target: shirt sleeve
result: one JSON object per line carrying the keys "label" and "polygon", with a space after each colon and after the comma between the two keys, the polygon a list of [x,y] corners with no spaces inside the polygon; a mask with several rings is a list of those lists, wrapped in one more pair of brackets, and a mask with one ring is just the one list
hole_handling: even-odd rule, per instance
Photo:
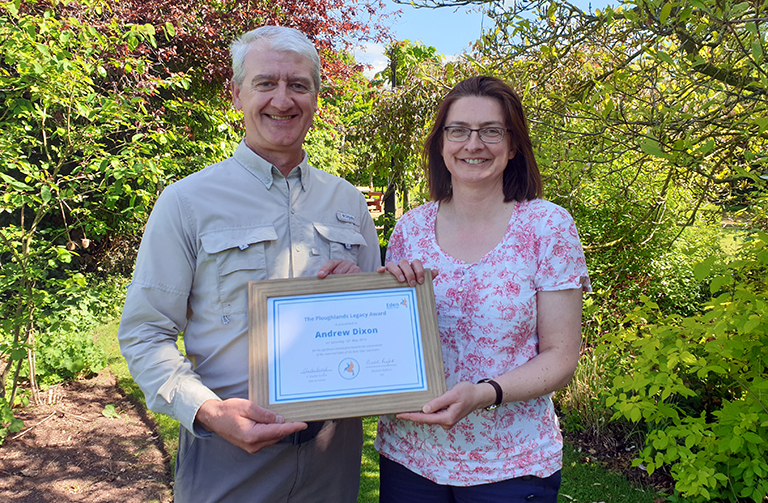
{"label": "shirt sleeve", "polygon": [[405,258],[405,244],[404,228],[409,216],[406,214],[398,220],[392,233],[389,240],[386,253],[386,262],[392,262],[396,263]]}
{"label": "shirt sleeve", "polygon": [[540,222],[540,240],[536,278],[536,291],[551,291],[580,288],[585,291],[592,291],[589,279],[583,250],[575,224],[570,214],[561,207],[553,205],[554,209],[544,218]]}
{"label": "shirt sleeve", "polygon": [[176,418],[184,427],[197,436],[210,435],[204,429],[194,427],[194,418],[201,404],[210,399],[220,399],[201,380],[194,370],[191,362],[177,349],[176,340],[187,324],[187,304],[195,269],[196,252],[189,231],[185,228],[182,207],[171,185],[160,196],[148,221],[139,251],[133,279],[128,289],[118,333],[121,351],[126,359],[131,375],[144,394],[149,409]]}

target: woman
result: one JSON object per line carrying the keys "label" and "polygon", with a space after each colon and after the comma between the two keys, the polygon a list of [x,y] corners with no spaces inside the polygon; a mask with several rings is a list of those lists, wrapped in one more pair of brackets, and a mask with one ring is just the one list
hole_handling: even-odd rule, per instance
{"label": "woman", "polygon": [[541,198],[542,186],[522,105],[516,93],[500,79],[481,76],[462,81],[445,97],[425,146],[425,159],[432,202],[410,211],[399,220],[388,245],[386,269],[403,281],[423,281],[423,267],[441,271],[434,281],[438,320],[448,392],[424,405],[422,412],[380,417],[376,446],[381,455],[381,502],[556,502],[562,463],[562,440],[550,393],[568,384],[579,358],[582,300],[582,291],[590,289],[586,265],[574,222],[565,210]]}

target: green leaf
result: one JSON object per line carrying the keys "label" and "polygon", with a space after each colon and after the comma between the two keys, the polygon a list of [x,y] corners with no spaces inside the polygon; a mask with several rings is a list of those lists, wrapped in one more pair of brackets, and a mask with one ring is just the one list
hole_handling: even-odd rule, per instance
{"label": "green leaf", "polygon": [[18,15],[18,9],[20,8],[21,0],[14,0],[13,2],[9,2],[5,3],[5,5],[8,10],[13,17],[17,17]]}
{"label": "green leaf", "polygon": [[170,37],[174,37],[176,34],[174,24],[169,21],[165,23],[165,28],[167,33]]}
{"label": "green leaf", "polygon": [[27,351],[25,349],[21,348],[15,348],[17,349],[12,349],[9,353],[11,360],[15,361],[19,361],[24,359],[27,355]]}
{"label": "green leaf", "polygon": [[640,145],[642,151],[646,154],[661,158],[666,158],[666,154],[662,151],[657,141],[650,139],[645,139]]}
{"label": "green leaf", "polygon": [[688,365],[692,365],[696,363],[697,359],[694,355],[687,351],[683,351],[680,355],[680,360],[684,363]]}
{"label": "green leaf", "polygon": [[673,4],[670,2],[665,4],[662,8],[660,15],[660,21],[663,25],[664,24],[668,18],[672,10]]}
{"label": "green leaf", "polygon": [[702,281],[709,276],[713,265],[716,259],[715,257],[710,257],[699,263],[694,266],[694,275],[697,281]]}
{"label": "green leaf", "polygon": [[667,446],[669,442],[669,437],[665,436],[655,438],[652,443],[653,447],[659,450],[665,449]]}
{"label": "green leaf", "polygon": [[710,287],[710,291],[713,295],[720,291],[722,287],[726,285],[731,285],[733,282],[733,278],[730,276],[720,275],[713,278]]}
{"label": "green leaf", "polygon": [[737,17],[748,10],[750,6],[750,2],[743,2],[733,6],[730,14],[734,17]]}
{"label": "green leaf", "polygon": [[730,450],[734,453],[736,453],[740,451],[742,446],[743,446],[744,441],[743,437],[739,436],[734,436],[730,439],[729,446]]}
{"label": "green leaf", "polygon": [[753,332],[761,323],[761,318],[753,314],[745,324],[742,330],[745,334]]}
{"label": "green leaf", "polygon": [[106,417],[111,419],[118,418],[120,417],[118,413],[114,404],[107,404],[102,412],[102,415]]}
{"label": "green leaf", "polygon": [[34,189],[28,185],[18,181],[8,175],[4,173],[0,172],[0,176],[5,182],[9,184],[14,188],[21,191],[31,191]]}
{"label": "green leaf", "polygon": [[41,188],[41,196],[42,200],[46,203],[50,202],[51,198],[52,198],[51,191],[50,187],[47,185],[43,185]]}
{"label": "green leaf", "polygon": [[759,117],[752,120],[758,126],[759,130],[759,134],[761,134],[766,131],[767,128],[768,130],[768,118],[766,117]]}
{"label": "green leaf", "polygon": [[710,139],[702,145],[698,147],[698,151],[702,156],[706,156],[708,153],[712,151],[715,146],[715,142],[711,139]]}
{"label": "green leaf", "polygon": [[671,66],[675,66],[675,62],[674,61],[670,55],[662,51],[660,51],[656,53],[659,59]]}

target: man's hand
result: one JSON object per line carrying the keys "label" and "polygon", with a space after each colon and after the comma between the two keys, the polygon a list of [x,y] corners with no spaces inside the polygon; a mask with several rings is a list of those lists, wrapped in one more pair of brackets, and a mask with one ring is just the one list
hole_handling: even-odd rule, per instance
{"label": "man's hand", "polygon": [[332,274],[341,274],[358,273],[363,272],[361,268],[351,261],[338,259],[330,259],[320,269],[317,276],[322,279]]}
{"label": "man's hand", "polygon": [[241,448],[251,454],[276,443],[284,437],[307,428],[307,424],[303,422],[286,423],[282,417],[245,399],[233,398],[221,401],[215,400],[206,400],[199,409],[196,416],[196,421],[207,430],[216,433],[229,442]]}

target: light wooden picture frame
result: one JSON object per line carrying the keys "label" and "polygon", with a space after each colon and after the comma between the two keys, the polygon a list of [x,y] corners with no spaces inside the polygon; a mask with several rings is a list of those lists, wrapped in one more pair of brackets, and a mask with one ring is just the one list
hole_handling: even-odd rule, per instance
{"label": "light wooden picture frame", "polygon": [[[249,282],[249,390],[250,400],[281,415],[288,421],[313,421],[386,414],[421,410],[424,404],[446,391],[442,354],[437,324],[434,293],[431,272],[427,269],[425,282],[412,287],[400,282],[389,273],[369,273],[334,275],[321,279],[313,277],[257,281]],[[287,326],[292,323],[277,318],[285,317],[275,306],[286,302],[290,307],[295,300],[299,310],[302,303],[321,303],[327,298],[337,302],[346,296],[359,302],[369,298],[374,301],[399,292],[411,293],[409,298],[415,299],[415,306],[409,307],[410,317],[415,317],[413,334],[405,336],[413,338],[413,347],[420,348],[421,355],[409,348],[404,354],[416,354],[413,366],[423,366],[421,374],[426,381],[418,391],[398,391],[398,385],[386,390],[374,389],[370,392],[356,393],[329,393],[330,398],[301,398],[295,401],[272,399],[281,385],[274,368],[280,368],[279,336],[281,324]],[[358,365],[356,370],[371,381],[376,379],[363,361],[362,365],[353,359]],[[321,333],[330,337],[340,332],[327,331]],[[347,344],[340,338],[337,343]],[[316,341],[325,344],[331,341]],[[292,368],[297,365],[292,359]]]}

